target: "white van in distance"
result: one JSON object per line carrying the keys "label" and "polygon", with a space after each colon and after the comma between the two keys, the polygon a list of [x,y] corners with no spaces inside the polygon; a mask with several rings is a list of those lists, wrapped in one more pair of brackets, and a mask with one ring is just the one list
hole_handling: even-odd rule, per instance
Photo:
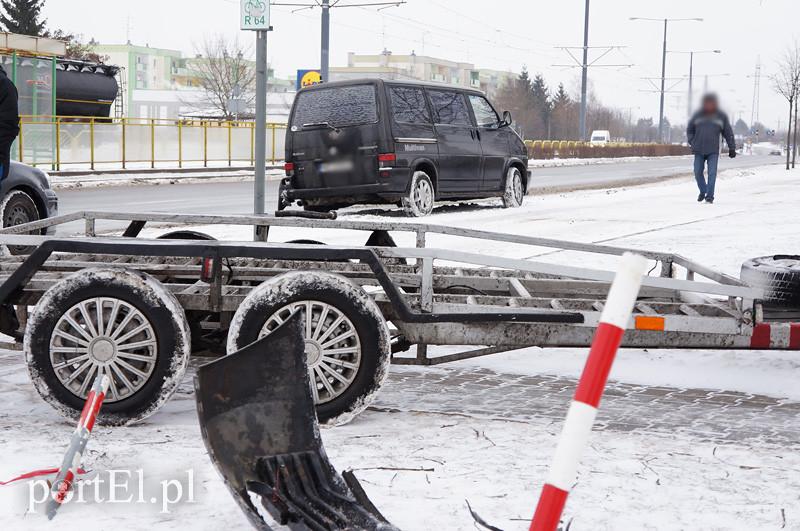
{"label": "white van in distance", "polygon": [[609,144],[611,140],[610,131],[606,130],[596,130],[592,132],[590,141],[591,145],[604,145]]}

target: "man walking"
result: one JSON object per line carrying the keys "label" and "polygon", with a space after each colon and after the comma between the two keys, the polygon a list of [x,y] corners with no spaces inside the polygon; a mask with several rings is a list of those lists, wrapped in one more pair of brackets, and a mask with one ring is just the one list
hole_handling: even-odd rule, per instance
{"label": "man walking", "polygon": [[[724,137],[729,150],[730,159],[736,157],[735,137],[727,115],[719,109],[718,98],[713,94],[707,94],[703,96],[701,109],[690,119],[687,129],[687,135],[688,141],[694,155],[694,171],[699,191],[698,202],[706,201],[709,205],[714,202],[716,180],[720,148],[720,134]],[[703,175],[707,164],[707,181]]]}
{"label": "man walking", "polygon": [[11,147],[19,132],[18,93],[15,85],[8,77],[4,69],[0,65],[0,180],[5,179],[8,175],[10,168],[10,157]]}

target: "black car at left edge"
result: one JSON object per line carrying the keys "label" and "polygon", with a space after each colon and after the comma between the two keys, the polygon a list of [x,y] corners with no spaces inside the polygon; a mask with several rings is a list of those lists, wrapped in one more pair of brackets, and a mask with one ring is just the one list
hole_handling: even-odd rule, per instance
{"label": "black car at left edge", "polygon": [[[51,188],[47,173],[40,169],[17,162],[12,160],[8,176],[0,182],[0,218],[3,228],[22,224],[56,216],[58,212],[58,199],[56,194]],[[31,249],[27,247],[12,247],[8,250],[13,254],[23,254]]]}

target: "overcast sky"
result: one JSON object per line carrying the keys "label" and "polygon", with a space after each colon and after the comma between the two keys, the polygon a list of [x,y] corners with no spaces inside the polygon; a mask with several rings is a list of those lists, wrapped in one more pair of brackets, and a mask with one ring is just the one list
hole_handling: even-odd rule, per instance
{"label": "overcast sky", "polygon": [[[721,49],[723,53],[695,56],[695,93],[698,98],[708,74],[709,88],[719,93],[730,114],[750,122],[755,66],[760,55],[762,63],[760,118],[769,126],[777,128],[779,119],[785,126],[784,103],[775,94],[768,79],[785,47],[796,37],[800,39],[800,2],[796,0],[591,0],[590,46],[625,46],[599,59],[598,64],[634,64],[631,68],[599,67],[590,70],[590,79],[598,97],[606,104],[631,111],[634,116],[658,116],[658,95],[645,77],[660,77],[663,22],[629,21],[629,17],[703,17],[705,22],[671,22],[667,48],[674,51]],[[397,54],[415,53],[474,63],[478,67],[517,71],[525,64],[532,73],[541,72],[554,88],[561,81],[572,91],[577,89],[579,70],[555,66],[570,63],[572,59],[557,47],[582,45],[584,0],[410,0],[403,6],[386,9],[355,7],[332,10],[331,66],[346,65],[347,52],[378,53],[385,47]],[[131,42],[192,53],[203,37],[217,32],[249,42],[255,36],[238,30],[239,0],[47,0],[44,12],[50,26],[85,35],[106,44]],[[292,13],[293,8],[273,5],[268,57],[280,76],[288,76],[298,69],[319,67],[319,8]],[[676,79],[668,82],[676,92],[667,95],[666,113],[674,123],[686,121],[687,81]],[[688,76],[689,55],[668,54],[667,77]],[[363,3],[371,0],[341,0],[341,5]],[[305,0],[283,0],[288,3],[301,3]],[[591,50],[594,57],[603,50]]]}

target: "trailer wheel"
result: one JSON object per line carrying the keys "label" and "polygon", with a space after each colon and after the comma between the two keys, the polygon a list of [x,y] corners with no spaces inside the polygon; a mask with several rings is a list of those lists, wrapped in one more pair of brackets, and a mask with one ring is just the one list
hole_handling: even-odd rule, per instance
{"label": "trailer wheel", "polygon": [[[21,190],[13,190],[5,197],[0,208],[0,215],[2,218],[2,225],[4,228],[40,220],[39,212],[33,199],[25,192]],[[16,255],[29,254],[33,251],[34,247],[30,246],[8,246],[9,254]],[[38,232],[33,232],[32,234],[38,234]]]}
{"label": "trailer wheel", "polygon": [[742,265],[740,277],[743,282],[755,288],[761,288],[764,292],[763,301],[787,307],[800,307],[800,256],[794,255],[773,255],[748,260]]}
{"label": "trailer wheel", "polygon": [[423,171],[416,171],[413,175],[407,195],[403,197],[401,201],[405,214],[409,217],[424,217],[428,215],[433,211],[435,200],[435,191],[431,180],[427,173]]}
{"label": "trailer wheel", "polygon": [[307,317],[305,332],[305,348],[313,394],[320,423],[343,424],[351,420],[367,407],[387,376],[391,353],[390,338],[387,325],[375,302],[362,290],[344,277],[324,272],[297,271],[278,276],[263,283],[251,291],[235,314],[229,330],[227,350],[230,354],[267,335],[298,309],[305,312]]}
{"label": "trailer wheel", "polygon": [[100,423],[107,425],[122,425],[142,420],[160,408],[176,390],[185,372],[190,353],[190,333],[183,309],[173,295],[151,276],[128,269],[84,269],[53,285],[38,302],[29,320],[24,337],[24,348],[30,376],[38,392],[51,405],[68,418],[78,418],[94,378],[101,373],[110,376],[111,384],[98,419]]}
{"label": "trailer wheel", "polygon": [[521,172],[518,168],[512,166],[508,171],[505,181],[504,195],[502,199],[504,208],[517,208],[523,205],[525,193],[525,187]]}

